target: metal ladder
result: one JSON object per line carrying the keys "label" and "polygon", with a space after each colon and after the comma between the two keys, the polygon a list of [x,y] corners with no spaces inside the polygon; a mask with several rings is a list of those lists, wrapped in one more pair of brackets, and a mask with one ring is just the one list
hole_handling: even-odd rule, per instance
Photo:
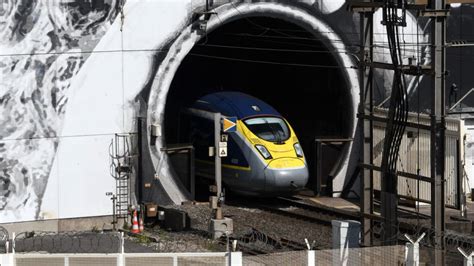
{"label": "metal ladder", "polygon": [[116,217],[119,218],[126,218],[128,214],[128,210],[130,203],[130,195],[129,191],[130,185],[130,179],[116,179],[116,195],[117,199],[116,200],[115,209]]}
{"label": "metal ladder", "polygon": [[109,147],[110,161],[110,174],[116,181],[116,200],[114,208],[115,208],[115,214],[116,218],[126,219],[128,215],[130,200],[131,177],[135,175],[134,166],[138,156],[136,152],[136,134],[116,134]]}

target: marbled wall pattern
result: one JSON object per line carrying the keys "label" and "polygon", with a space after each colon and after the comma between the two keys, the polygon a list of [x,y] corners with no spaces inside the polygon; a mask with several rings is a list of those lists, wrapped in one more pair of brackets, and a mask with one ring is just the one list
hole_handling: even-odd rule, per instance
{"label": "marbled wall pattern", "polygon": [[71,80],[78,72],[82,65],[119,12],[119,2],[115,0],[105,1],[98,1],[94,4],[79,1],[72,3],[54,0],[1,1],[0,9],[0,133],[0,221],[28,220],[42,218],[37,217],[41,206],[41,200],[46,187],[50,170],[58,143],[57,137],[60,131],[68,98]]}

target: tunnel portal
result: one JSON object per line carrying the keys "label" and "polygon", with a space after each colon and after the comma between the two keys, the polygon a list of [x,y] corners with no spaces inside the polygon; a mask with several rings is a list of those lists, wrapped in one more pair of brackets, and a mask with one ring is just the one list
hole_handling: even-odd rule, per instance
{"label": "tunnel portal", "polygon": [[[270,104],[286,118],[294,129],[303,147],[310,171],[310,176],[315,176],[315,138],[335,138],[356,139],[356,112],[359,96],[358,77],[354,61],[343,41],[333,29],[315,15],[290,4],[259,2],[255,3],[227,4],[214,9],[216,15],[210,16],[205,33],[200,31],[202,18],[196,20],[183,30],[166,47],[166,56],[160,63],[151,84],[151,90],[148,96],[147,123],[160,131],[156,139],[150,139],[149,151],[156,175],[160,176],[161,183],[173,202],[179,203],[188,197],[180,185],[175,171],[180,166],[174,166],[167,154],[162,152],[162,148],[180,142],[180,111],[188,107],[201,96],[218,91],[239,91],[256,97]],[[327,173],[332,167],[336,194],[340,192],[347,181],[353,175],[358,159],[357,145],[353,142],[347,142],[336,154],[324,160]]]}
{"label": "tunnel portal", "polygon": [[[345,52],[328,49],[320,39],[297,25],[279,19],[263,17],[246,17],[232,22],[220,27],[202,38],[189,53],[179,67],[171,84],[165,107],[165,140],[167,145],[186,142],[186,134],[179,131],[184,128],[176,114],[180,114],[202,96],[218,91],[239,91],[254,96],[267,102],[283,115],[294,129],[304,150],[310,168],[311,176],[314,176],[315,150],[315,138],[351,138],[352,123],[350,114],[352,107],[351,96],[343,76],[344,66],[338,65],[333,53]],[[335,156],[325,162],[325,169],[332,168],[339,156]]]}

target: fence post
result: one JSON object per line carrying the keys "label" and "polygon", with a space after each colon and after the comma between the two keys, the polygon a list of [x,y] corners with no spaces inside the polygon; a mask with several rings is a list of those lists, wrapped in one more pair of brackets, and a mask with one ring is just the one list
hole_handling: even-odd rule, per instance
{"label": "fence post", "polygon": [[117,259],[117,266],[123,266],[125,265],[124,250],[124,232],[120,232],[119,236],[119,246],[120,250]]}
{"label": "fence post", "polygon": [[120,253],[123,254],[124,254],[124,232],[121,232],[120,237],[120,250],[121,248]]}
{"label": "fence post", "polygon": [[242,252],[229,252],[230,256],[230,260],[231,260],[230,266],[241,266],[243,265],[242,256]]}
{"label": "fence post", "polygon": [[409,243],[406,243],[405,250],[405,261],[407,266],[418,266],[419,264],[419,243],[425,235],[425,233],[423,233],[418,239],[414,240],[409,236],[407,234],[403,235],[408,239]]}
{"label": "fence post", "polygon": [[358,248],[360,241],[360,222],[356,221],[349,220],[343,221],[336,220],[332,220],[332,229],[333,251],[333,265],[347,265],[349,261],[349,248]]}
{"label": "fence post", "polygon": [[174,253],[173,256],[173,266],[178,266],[178,257],[177,253]]}
{"label": "fence post", "polygon": [[15,254],[16,244],[15,242],[16,234],[15,232],[12,232],[12,254]]}
{"label": "fence post", "polygon": [[11,254],[0,254],[0,265],[3,266],[14,266],[14,254],[10,253]]}
{"label": "fence post", "polygon": [[473,258],[474,252],[472,252],[469,254],[459,247],[458,246],[458,251],[463,255],[464,259],[463,265],[466,266],[473,266]]}
{"label": "fence post", "polygon": [[307,266],[315,266],[315,250],[307,250]]}

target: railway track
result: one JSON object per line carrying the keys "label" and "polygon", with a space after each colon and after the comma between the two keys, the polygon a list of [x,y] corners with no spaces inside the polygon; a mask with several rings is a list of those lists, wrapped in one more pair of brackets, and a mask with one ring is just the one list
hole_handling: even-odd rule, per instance
{"label": "railway track", "polygon": [[[332,220],[360,220],[363,216],[359,212],[333,208],[321,205],[304,202],[304,199],[293,197],[289,198],[285,197],[279,197],[270,201],[253,201],[244,205],[272,213],[308,222],[329,226],[331,225]],[[433,236],[433,230],[427,225],[411,223],[406,221],[399,221],[398,227],[399,229],[399,243],[403,245],[407,241],[403,234],[414,235],[419,235],[426,232],[425,240],[425,244],[429,246]],[[468,249],[474,248],[474,238],[448,231],[443,235],[449,246],[450,242],[452,247],[458,246],[462,246]],[[381,227],[382,217],[373,213],[372,215],[365,215],[365,217],[371,219],[375,226],[374,235],[377,239],[381,237]],[[429,216],[404,209],[398,211],[405,216],[409,216],[413,219],[429,219]],[[304,247],[302,243],[296,242],[297,248]]]}
{"label": "railway track", "polygon": [[[234,241],[238,241],[238,249],[245,254],[250,255],[258,255],[267,254],[278,251],[298,251],[306,249],[306,245],[298,242],[283,238],[279,238],[271,236],[257,229],[252,228],[250,232],[240,237],[229,237],[229,246]],[[227,241],[226,237],[222,237],[218,242],[222,245],[227,245]]]}
{"label": "railway track", "polygon": [[345,219],[359,219],[360,217],[359,213],[345,210],[341,209],[335,210],[334,208],[330,208],[322,205],[318,205],[310,204],[302,202],[303,200],[298,198],[294,198],[278,197],[277,199],[279,202],[294,206],[303,209],[319,213],[321,213]]}
{"label": "railway track", "polygon": [[[361,220],[361,215],[359,212],[333,208],[321,205],[306,203],[303,199],[297,198],[278,197],[270,202],[262,201],[256,201],[252,202],[252,206],[260,209],[266,211],[288,217],[312,223],[316,223],[322,225],[331,226],[332,220]],[[399,222],[399,228],[402,233],[413,234],[418,234],[422,230],[427,231],[431,229],[427,228],[417,228],[412,224],[404,222]],[[382,218],[377,215],[365,215],[376,224],[380,224]],[[400,239],[401,243],[407,242],[401,233]],[[380,232],[374,232],[374,236],[380,236]]]}

